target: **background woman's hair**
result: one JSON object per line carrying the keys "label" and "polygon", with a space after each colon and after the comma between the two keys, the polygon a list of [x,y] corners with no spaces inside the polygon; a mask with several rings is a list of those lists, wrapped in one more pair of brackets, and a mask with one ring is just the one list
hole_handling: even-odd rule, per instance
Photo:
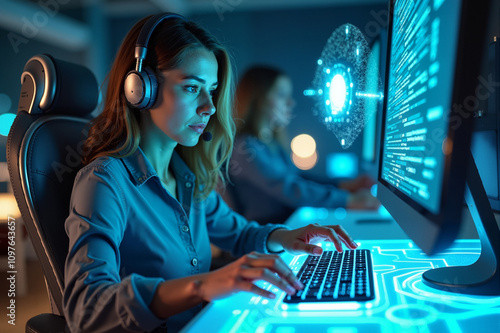
{"label": "background woman's hair", "polygon": [[[218,89],[212,100],[217,111],[210,119],[206,130],[212,133],[212,140],[208,142],[201,140],[193,147],[186,147],[179,145],[175,148],[196,176],[195,198],[201,199],[207,196],[216,186],[219,180],[225,181],[221,169],[225,169],[232,151],[235,129],[232,114],[232,104],[233,84],[231,63],[229,54],[213,35],[193,22],[171,17],[157,26],[150,39],[146,58],[143,64],[156,72],[178,68],[187,51],[198,48],[205,48],[214,53],[218,63]],[[123,87],[126,74],[135,67],[136,60],[134,56],[135,46],[140,31],[149,16],[135,24],[126,36],[117,54],[111,70],[107,77],[108,83],[106,97],[102,113],[92,121],[88,137],[84,145],[83,163],[87,164],[101,156],[125,157],[134,153],[139,146],[141,137],[140,128],[140,111],[128,105],[124,93]]]}
{"label": "background woman's hair", "polygon": [[258,137],[263,125],[269,122],[272,110],[265,108],[266,99],[269,92],[279,77],[288,75],[279,69],[273,67],[262,65],[257,65],[248,69],[240,79],[236,89],[236,108],[238,120],[242,120],[242,124],[238,127],[238,132],[252,135]]}

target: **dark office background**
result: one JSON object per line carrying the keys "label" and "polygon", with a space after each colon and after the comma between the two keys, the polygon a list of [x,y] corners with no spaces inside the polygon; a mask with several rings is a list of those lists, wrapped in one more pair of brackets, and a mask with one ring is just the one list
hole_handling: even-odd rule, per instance
{"label": "dark office background", "polygon": [[[320,176],[325,176],[325,158],[328,153],[343,151],[337,139],[312,113],[313,99],[303,96],[303,90],[311,87],[318,59],[328,38],[335,29],[345,23],[350,23],[359,28],[370,42],[385,25],[387,14],[387,0],[332,1],[311,1],[307,0],[285,1],[232,0],[148,1],[49,0],[27,1],[2,0],[0,16],[0,93],[8,96],[11,101],[10,111],[0,107],[0,113],[8,112],[16,113],[20,87],[20,77],[24,65],[31,56],[41,53],[49,53],[56,57],[89,66],[101,83],[111,65],[115,53],[125,34],[137,20],[147,15],[169,10],[180,12],[205,26],[227,46],[232,54],[237,77],[249,66],[256,63],[275,65],[287,72],[293,80],[296,103],[295,117],[288,130],[290,138],[301,133],[311,134],[316,140],[319,159],[315,167],[310,172]],[[347,151],[360,155],[362,147],[362,133]],[[0,135],[0,162],[5,162],[5,151],[6,137]],[[1,186],[0,192],[6,191]]]}

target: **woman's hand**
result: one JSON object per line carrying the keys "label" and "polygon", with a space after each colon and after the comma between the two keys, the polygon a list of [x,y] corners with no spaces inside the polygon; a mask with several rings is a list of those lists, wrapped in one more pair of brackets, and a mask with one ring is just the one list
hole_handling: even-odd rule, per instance
{"label": "woman's hand", "polygon": [[368,190],[360,190],[354,193],[350,193],[347,199],[346,207],[347,209],[362,210],[375,210],[380,207],[380,203],[377,198],[372,195]]}
{"label": "woman's hand", "polygon": [[346,245],[349,249],[353,249],[357,248],[357,245],[344,229],[339,225],[334,225],[322,226],[316,223],[304,227],[293,230],[281,229],[277,229],[270,234],[268,241],[268,247],[271,252],[279,252],[283,249],[292,254],[302,254],[321,255],[323,251],[321,247],[313,244],[322,241],[328,241],[333,243],[337,251],[342,252],[342,243]]}
{"label": "woman's hand", "polygon": [[262,280],[269,282],[292,296],[299,289],[303,288],[302,284],[279,256],[275,255],[268,255],[252,252],[227,265],[217,270],[199,276],[195,283],[199,296],[206,301],[210,301],[230,295],[238,291],[248,291],[267,298],[276,298],[275,294],[259,287],[252,282]]}
{"label": "woman's hand", "polygon": [[[254,284],[258,280],[263,280],[268,282],[289,294],[293,295],[299,289],[304,287],[282,259],[277,255],[268,255],[252,252],[221,268],[212,272],[165,281],[158,286],[150,306],[153,313],[160,318],[167,318],[183,311],[203,301],[210,301],[228,296],[239,291],[247,291],[268,298],[276,298],[275,294]],[[328,226],[321,226],[317,224],[312,224],[305,227],[293,230],[283,229],[276,229],[269,235],[268,248],[274,252],[285,250],[293,254],[306,254],[320,255],[322,251],[321,247],[311,244],[320,241],[330,241],[334,243],[337,250],[342,252],[342,242],[350,249],[354,249],[358,246],[340,225]]]}
{"label": "woman's hand", "polygon": [[207,273],[189,276],[182,278],[164,281],[158,286],[150,306],[151,311],[159,318],[167,318],[186,310],[204,301],[210,301],[228,296],[239,291],[248,291],[267,298],[276,298],[275,294],[261,288],[253,283],[258,280],[264,280],[292,295],[299,289],[304,287],[280,257],[276,255],[268,255],[252,252],[221,268]]}
{"label": "woman's hand", "polygon": [[376,183],[370,176],[366,175],[361,175],[354,179],[339,182],[338,187],[352,193],[356,192],[360,190],[370,190],[372,186],[376,184]]}

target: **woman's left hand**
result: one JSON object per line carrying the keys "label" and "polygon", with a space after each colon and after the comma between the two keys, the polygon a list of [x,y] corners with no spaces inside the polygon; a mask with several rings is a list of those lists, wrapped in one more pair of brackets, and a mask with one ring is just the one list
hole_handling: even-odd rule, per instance
{"label": "woman's left hand", "polygon": [[268,244],[269,251],[278,252],[283,249],[288,252],[295,255],[302,254],[321,255],[323,250],[320,246],[313,245],[321,241],[328,241],[333,243],[337,251],[342,252],[344,243],[349,249],[354,249],[358,246],[341,225],[333,225],[323,226],[315,223],[294,230],[278,229],[272,232],[269,237]]}

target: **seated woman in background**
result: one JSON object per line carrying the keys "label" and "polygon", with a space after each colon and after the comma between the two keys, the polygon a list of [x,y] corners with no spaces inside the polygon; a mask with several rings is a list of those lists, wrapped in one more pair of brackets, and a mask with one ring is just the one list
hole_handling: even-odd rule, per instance
{"label": "seated woman in background", "polygon": [[[248,221],[232,211],[214,190],[233,147],[234,125],[232,118],[231,66],[227,52],[212,35],[194,23],[179,17],[161,16],[152,32],[143,66],[147,66],[158,82],[157,95],[149,107],[139,109],[127,96],[137,93],[124,84],[127,73],[135,67],[134,53],[139,34],[147,19],[139,21],[125,37],[111,69],[103,111],[92,123],[85,146],[84,166],[75,178],[69,213],[65,226],[69,239],[69,249],[65,267],[64,314],[71,332],[131,332],[160,331],[177,332],[200,311],[204,303],[243,290],[274,299],[275,294],[257,286],[254,281],[265,280],[291,295],[303,287],[281,258],[275,254],[284,250],[294,253],[321,254],[323,249],[311,243],[320,240],[333,242],[338,250],[342,251],[342,243],[352,250],[357,246],[341,227],[311,225],[293,230],[280,225],[262,225]],[[210,241],[240,258],[225,267],[209,272],[211,260]],[[205,128],[212,133],[212,141],[199,140]]]}
{"label": "seated woman in background", "polygon": [[375,209],[379,207],[379,201],[368,192],[373,182],[368,176],[361,176],[353,180],[341,182],[336,186],[309,180],[300,175],[298,170],[291,161],[285,149],[285,130],[290,122],[295,103],[292,97],[292,81],[284,72],[274,68],[265,66],[255,66],[246,71],[239,82],[236,92],[236,107],[238,120],[242,120],[235,142],[229,169],[231,183],[221,192],[225,200],[238,212],[248,219],[256,220],[262,223],[283,223],[293,211],[302,206],[325,207],[342,207],[352,209]]}

